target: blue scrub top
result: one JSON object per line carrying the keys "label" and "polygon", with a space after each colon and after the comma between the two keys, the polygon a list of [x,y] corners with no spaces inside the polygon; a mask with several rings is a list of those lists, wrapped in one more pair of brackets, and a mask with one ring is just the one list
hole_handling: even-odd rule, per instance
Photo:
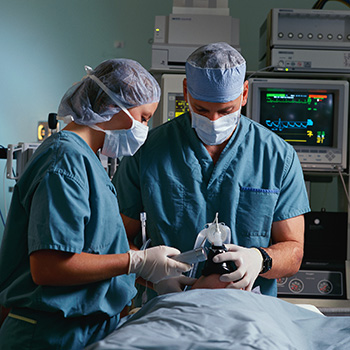
{"label": "blue scrub top", "polygon": [[[261,125],[243,116],[215,166],[209,154],[190,124],[190,114],[185,114],[151,131],[145,145],[132,157],[123,159],[113,180],[116,186],[121,213],[134,219],[139,219],[139,213],[144,210],[147,214],[147,233],[153,245],[165,244],[186,251],[192,249],[197,235],[203,229],[205,224],[213,222],[217,211],[220,220],[230,227],[232,234],[232,243],[247,247],[257,246],[268,247],[271,239],[271,226],[273,222],[283,220],[303,214],[310,210],[301,167],[295,149],[278,136]],[[259,277],[256,282],[261,288],[263,294],[277,295],[276,281]]]}
{"label": "blue scrub top", "polygon": [[67,131],[61,131],[43,142],[33,155],[25,171],[16,185],[14,191],[0,252],[0,304],[9,307],[15,306],[53,312],[60,311],[66,316],[76,316],[103,313],[112,316],[119,314],[136,294],[134,275],[123,275],[99,282],[84,285],[59,287],[41,286],[34,284],[30,274],[29,254],[34,251],[45,249],[74,253],[110,254],[127,253],[129,247],[124,227],[119,212],[115,189],[100,161],[84,140],[74,133]]}

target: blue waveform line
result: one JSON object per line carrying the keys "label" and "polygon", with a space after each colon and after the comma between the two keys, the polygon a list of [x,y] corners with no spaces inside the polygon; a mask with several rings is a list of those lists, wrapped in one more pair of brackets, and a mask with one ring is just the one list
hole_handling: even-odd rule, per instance
{"label": "blue waveform line", "polygon": [[282,121],[279,117],[279,120],[277,121],[266,120],[266,125],[273,131],[281,131],[284,129],[305,129],[309,126],[313,126],[313,122],[310,118],[306,121],[297,121],[293,122],[287,121]]}

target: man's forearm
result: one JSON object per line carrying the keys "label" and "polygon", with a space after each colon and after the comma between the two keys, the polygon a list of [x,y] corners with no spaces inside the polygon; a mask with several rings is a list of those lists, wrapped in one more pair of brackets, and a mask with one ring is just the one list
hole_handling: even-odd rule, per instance
{"label": "man's forearm", "polygon": [[269,255],[272,259],[272,266],[271,270],[261,276],[269,279],[285,277],[294,275],[299,269],[302,261],[303,255],[303,244],[297,242],[293,242],[290,241],[286,242],[282,242],[274,244],[267,248],[264,248]]}

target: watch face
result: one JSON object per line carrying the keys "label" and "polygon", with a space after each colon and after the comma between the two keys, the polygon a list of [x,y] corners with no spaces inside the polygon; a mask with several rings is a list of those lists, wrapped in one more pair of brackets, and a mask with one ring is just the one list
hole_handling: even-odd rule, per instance
{"label": "watch face", "polygon": [[263,269],[261,273],[264,273],[270,270],[272,266],[272,260],[271,258],[265,250],[261,248],[258,248],[261,253],[263,257]]}
{"label": "watch face", "polygon": [[264,263],[264,268],[268,269],[267,270],[267,271],[271,269],[272,265],[272,260],[271,258],[267,258],[267,259]]}

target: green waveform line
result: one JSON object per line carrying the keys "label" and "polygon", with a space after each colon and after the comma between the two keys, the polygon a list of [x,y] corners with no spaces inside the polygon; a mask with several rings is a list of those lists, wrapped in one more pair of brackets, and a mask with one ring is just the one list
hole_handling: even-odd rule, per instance
{"label": "green waveform line", "polygon": [[269,103],[280,103],[297,104],[309,104],[309,105],[313,103],[315,99],[311,98],[307,98],[307,100],[300,100],[288,99],[286,98],[285,100],[273,99],[275,96],[276,98],[276,94],[275,94],[272,95],[271,93],[272,97],[271,99],[267,94],[267,98],[266,102]]}

